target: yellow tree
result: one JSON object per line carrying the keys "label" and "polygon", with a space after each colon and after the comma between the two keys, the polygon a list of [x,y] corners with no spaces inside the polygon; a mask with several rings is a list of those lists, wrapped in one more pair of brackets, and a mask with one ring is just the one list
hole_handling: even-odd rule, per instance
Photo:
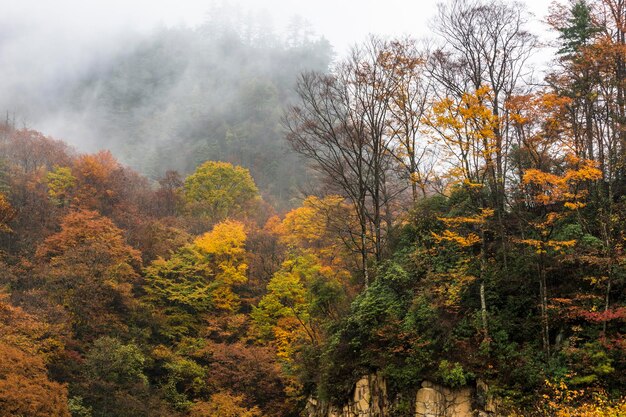
{"label": "yellow tree", "polygon": [[333,195],[320,198],[311,195],[304,200],[302,206],[294,209],[287,213],[277,229],[282,242],[292,249],[298,248],[313,251],[326,265],[335,265],[339,267],[344,267],[347,259],[351,254],[346,253],[345,247],[350,246],[351,230],[349,211],[342,197]]}
{"label": "yellow tree", "polygon": [[578,141],[572,138],[574,129],[567,119],[567,109],[571,102],[570,98],[539,90],[537,93],[517,95],[510,98],[507,103],[507,107],[512,133],[512,139],[515,149],[509,156],[516,173],[518,184],[522,184],[525,170],[531,168],[542,170],[547,170],[554,164],[554,156],[566,152],[570,152],[578,156],[581,152]]}
{"label": "yellow tree", "polygon": [[72,192],[76,185],[77,179],[72,173],[71,168],[68,167],[54,166],[54,168],[46,174],[46,182],[48,186],[48,194],[51,200],[56,204],[62,207],[69,205],[72,196]]}
{"label": "yellow tree", "polygon": [[184,184],[184,196],[187,208],[193,214],[208,217],[213,223],[230,217],[248,212],[254,202],[259,199],[258,190],[248,170],[242,167],[236,166],[226,162],[208,161],[199,166],[194,173],[186,178]]}
{"label": "yellow tree", "polygon": [[234,395],[227,392],[217,392],[210,397],[209,401],[198,401],[191,407],[190,414],[191,417],[262,417],[261,411],[255,406],[251,408],[247,408],[245,397],[238,395]]}
{"label": "yellow tree", "polygon": [[526,170],[523,177],[523,183],[526,187],[529,199],[528,206],[541,208],[543,214],[536,220],[530,222],[536,237],[517,240],[521,243],[534,249],[538,260],[537,265],[540,288],[540,304],[542,328],[542,340],[546,355],[550,355],[550,343],[549,334],[550,330],[548,313],[549,303],[547,280],[547,262],[546,255],[550,252],[557,253],[576,244],[576,240],[556,240],[552,238],[556,223],[565,217],[571,212],[575,212],[584,207],[587,194],[584,184],[601,179],[602,173],[593,161],[580,159],[571,154],[565,158],[568,167],[563,174],[559,174],[533,169]]}
{"label": "yellow tree", "polygon": [[247,237],[243,223],[227,220],[216,225],[213,229],[197,238],[192,243],[182,247],[168,259],[158,258],[145,270],[147,299],[153,304],[161,308],[170,324],[170,336],[175,337],[188,333],[190,329],[195,328],[202,314],[209,312],[233,313],[239,309],[240,301],[235,288],[247,282],[247,269],[245,245]]}
{"label": "yellow tree", "polygon": [[[478,98],[481,106],[473,108],[484,114],[473,129],[477,133],[487,126],[489,132],[478,140],[488,139],[490,143],[482,151],[488,153],[485,164],[491,188],[490,195],[497,220],[501,223],[505,205],[505,194],[507,178],[507,155],[509,151],[508,116],[505,107],[507,100],[522,85],[527,60],[537,45],[536,37],[527,29],[528,14],[521,3],[501,1],[468,1],[460,0],[441,4],[433,29],[446,40],[445,45],[431,54],[430,75],[438,82],[438,89],[443,90],[447,96],[454,96],[456,101],[466,101]],[[488,90],[488,94],[483,94],[480,90]]]}
{"label": "yellow tree", "polygon": [[243,223],[227,220],[216,225],[213,230],[203,235],[194,241],[196,249],[200,255],[210,260],[213,266],[213,272],[214,288],[212,292],[212,302],[215,309],[233,312],[239,307],[239,297],[233,292],[233,288],[241,285],[247,282],[247,265],[245,261],[245,243],[247,237]]}
{"label": "yellow tree", "polygon": [[452,165],[451,174],[455,180],[466,183],[472,186],[489,187],[492,194],[496,192],[496,174],[494,162],[498,148],[495,139],[495,131],[499,123],[498,119],[489,108],[488,102],[492,92],[488,86],[483,86],[473,92],[466,92],[459,98],[448,96],[434,103],[431,111],[426,120],[426,124],[430,128]]}
{"label": "yellow tree", "polygon": [[[439,238],[455,241],[462,246],[480,246],[480,256],[479,279],[480,285],[481,319],[485,339],[488,340],[487,308],[485,295],[486,267],[488,254],[486,236],[489,221],[498,205],[498,195],[499,190],[495,159],[499,151],[495,133],[498,129],[499,119],[489,107],[492,90],[487,86],[482,86],[475,91],[462,94],[460,98],[448,96],[434,103],[426,122],[451,163],[449,174],[452,184],[464,186],[471,198],[474,212],[473,216],[444,219],[453,228]],[[464,236],[454,232],[455,226],[470,225],[477,231]],[[502,226],[501,235],[504,245],[504,231]]]}

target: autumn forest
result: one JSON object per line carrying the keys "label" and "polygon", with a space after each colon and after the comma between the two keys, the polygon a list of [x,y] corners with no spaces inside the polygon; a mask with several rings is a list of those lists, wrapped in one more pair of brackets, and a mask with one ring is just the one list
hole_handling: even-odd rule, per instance
{"label": "autumn forest", "polygon": [[[131,50],[68,83],[52,107],[83,118],[95,136],[108,138],[90,153],[15,121],[9,112],[0,125],[0,416],[31,417],[354,417],[494,416],[626,417],[626,2],[622,0],[572,0],[555,3],[545,19],[556,39],[548,45],[529,28],[530,15],[522,3],[499,0],[447,0],[439,5],[431,27],[435,40],[371,35],[342,54],[334,54],[329,42],[295,25],[288,38],[207,22],[198,28],[165,28],[135,42]],[[451,395],[467,392],[473,414],[462,414],[456,405],[428,414],[418,410],[445,400],[422,400],[431,386]],[[550,50],[548,70],[536,71],[532,60]],[[358,397],[362,378],[369,382],[365,406]]]}

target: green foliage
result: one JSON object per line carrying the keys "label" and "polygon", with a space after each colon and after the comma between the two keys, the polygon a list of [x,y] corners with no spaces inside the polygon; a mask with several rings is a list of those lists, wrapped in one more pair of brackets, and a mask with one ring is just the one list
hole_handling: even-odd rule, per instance
{"label": "green foliage", "polygon": [[379,269],[377,279],[364,291],[356,297],[351,306],[350,313],[338,325],[326,348],[323,358],[324,366],[320,387],[322,396],[327,397],[336,402],[344,401],[355,378],[374,369],[380,370],[387,379],[392,392],[400,392],[415,387],[432,363],[430,341],[427,334],[420,333],[421,328],[433,329],[432,321],[436,316],[428,306],[421,303],[419,298],[413,298],[417,282],[400,263],[390,261],[383,264]]}
{"label": "green foliage", "polygon": [[178,307],[182,312],[193,313],[208,311],[212,307],[210,294],[212,289],[211,280],[213,276],[213,271],[208,261],[199,255],[191,245],[182,248],[168,260],[158,259],[148,266],[145,273],[147,282],[146,290],[151,301],[160,305],[168,305]]}
{"label": "green foliage", "polygon": [[587,386],[607,377],[615,372],[612,359],[604,348],[597,342],[595,343],[587,343],[580,348],[571,347],[564,352],[567,356],[567,360],[571,363],[571,369],[574,373],[569,380],[570,384],[576,386]]}
{"label": "green foliage", "polygon": [[85,360],[85,372],[91,378],[121,385],[146,384],[148,383],[144,370],[146,365],[146,358],[138,347],[133,344],[123,344],[120,340],[106,336],[95,340],[93,346],[87,354]]}
{"label": "green foliage", "polygon": [[601,29],[594,24],[591,14],[589,6],[586,0],[578,0],[571,6],[570,15],[567,20],[568,25],[559,29],[562,46],[558,53],[561,54],[576,54],[582,46],[588,45],[594,35],[598,33]]}
{"label": "green foliage", "polygon": [[461,364],[457,362],[453,363],[446,360],[439,361],[438,371],[438,375],[441,380],[446,386],[453,387],[458,387],[466,385],[471,377],[471,374],[467,374],[464,370]]}
{"label": "green foliage", "polygon": [[193,399],[200,397],[208,392],[207,379],[207,370],[202,366],[190,359],[178,356],[173,356],[162,366],[165,373],[163,388],[165,398],[178,410],[187,410],[191,407]]}
{"label": "green foliage", "polygon": [[69,398],[68,403],[68,408],[72,416],[73,417],[92,417],[92,408],[88,406],[85,406],[83,402],[83,398],[79,396]]}
{"label": "green foliage", "polygon": [[299,256],[284,262],[280,270],[276,272],[268,284],[267,288],[268,292],[253,310],[251,316],[260,330],[262,337],[273,338],[273,328],[281,317],[296,316],[305,323],[309,318],[309,309],[307,293],[305,286],[306,282],[310,279],[312,274],[316,274],[320,266],[312,256],[307,257]]}

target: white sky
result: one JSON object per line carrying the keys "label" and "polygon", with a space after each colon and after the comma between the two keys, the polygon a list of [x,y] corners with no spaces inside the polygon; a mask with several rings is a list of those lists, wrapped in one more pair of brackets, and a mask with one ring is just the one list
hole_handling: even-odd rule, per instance
{"label": "white sky", "polygon": [[[196,26],[205,21],[208,11],[225,3],[228,9],[241,10],[240,16],[267,17],[276,32],[284,30],[295,15],[307,19],[316,33],[325,37],[331,42],[339,59],[353,45],[364,40],[368,34],[393,37],[407,35],[420,39],[430,37],[429,23],[435,16],[439,0],[0,0],[0,116],[7,110],[17,114],[20,122],[56,135],[55,125],[38,126],[39,108],[35,103],[41,102],[45,106],[50,105],[46,100],[55,96],[65,80],[73,80],[92,65],[123,49],[129,38],[129,32],[146,32],[159,25],[174,26],[179,25]],[[542,39],[554,37],[540,21],[546,17],[551,0],[520,0],[535,17],[529,28]],[[543,50],[533,57],[532,62],[539,80],[551,57],[550,50]],[[67,121],[59,118],[57,122],[67,131]],[[71,138],[60,135],[72,142]]]}
{"label": "white sky", "polygon": [[[109,36],[126,27],[140,31],[148,29],[158,24],[172,25],[185,24],[194,26],[202,22],[212,0],[0,0],[0,23],[13,22],[27,23],[46,33],[46,40],[60,47],[72,39],[80,44],[102,36]],[[325,36],[336,48],[339,53],[346,50],[348,46],[365,38],[368,33],[383,35],[401,35],[408,34],[418,37],[429,36],[428,23],[435,13],[438,0],[234,0],[226,2],[250,10],[266,10],[277,28],[284,27],[291,16],[300,15],[310,21],[316,32]],[[539,20],[545,17],[551,0],[521,0],[538,19],[532,28],[537,32],[543,32]]]}

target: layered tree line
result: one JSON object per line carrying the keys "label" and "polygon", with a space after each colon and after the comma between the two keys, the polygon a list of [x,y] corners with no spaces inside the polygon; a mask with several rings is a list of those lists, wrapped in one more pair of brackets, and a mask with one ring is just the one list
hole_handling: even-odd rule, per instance
{"label": "layered tree line", "polygon": [[548,20],[559,37],[553,64],[543,80],[533,79],[528,61],[541,42],[527,30],[528,17],[521,4],[494,0],[452,0],[441,5],[433,29],[446,42],[425,44],[409,38],[389,40],[372,36],[326,70],[303,72],[297,81],[293,104],[282,111],[283,137],[315,174],[316,190],[288,212],[273,209],[249,169],[217,160],[196,161],[188,176],[170,170],[154,182],[119,163],[109,151],[81,155],[61,142],[32,130],[0,127],[0,412],[8,416],[167,416],[220,417],[302,416],[309,397],[326,404],[342,405],[361,376],[377,372],[386,379],[392,415],[413,416],[413,395],[425,379],[455,388],[487,382],[504,416],[618,416],[626,414],[626,260],[623,251],[626,215],[625,4],[622,0],[576,0],[554,9]]}

